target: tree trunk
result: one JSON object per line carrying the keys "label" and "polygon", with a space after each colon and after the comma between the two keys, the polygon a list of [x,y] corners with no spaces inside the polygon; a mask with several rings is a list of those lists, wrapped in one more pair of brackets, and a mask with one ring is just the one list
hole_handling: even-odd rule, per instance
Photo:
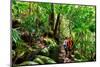
{"label": "tree trunk", "polygon": [[51,12],[49,16],[49,23],[51,27],[51,30],[54,30],[54,18],[55,20],[54,15],[54,6],[52,2],[51,7]]}
{"label": "tree trunk", "polygon": [[54,30],[54,37],[57,33],[59,24],[60,24],[60,12],[57,17],[57,18]]}
{"label": "tree trunk", "polygon": [[57,17],[56,24],[55,22],[54,32],[53,30],[54,34],[53,35],[55,40],[57,41],[57,44],[59,44],[59,40],[60,36],[59,31],[60,27],[59,23],[60,25],[60,12]]}

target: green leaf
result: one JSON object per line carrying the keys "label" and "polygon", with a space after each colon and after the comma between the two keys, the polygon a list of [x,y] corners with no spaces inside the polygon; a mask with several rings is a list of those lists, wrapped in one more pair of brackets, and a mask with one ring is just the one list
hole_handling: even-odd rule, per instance
{"label": "green leaf", "polygon": [[43,63],[48,63],[46,64],[50,63],[48,64],[53,63],[57,63],[55,61],[48,57],[39,55],[36,57],[39,58],[45,62]]}
{"label": "green leaf", "polygon": [[43,62],[44,61],[39,58],[35,58],[33,61],[38,63],[41,64],[46,64]]}
{"label": "green leaf", "polygon": [[19,65],[26,65],[24,66],[31,65],[35,65],[39,64],[33,61],[25,61]]}

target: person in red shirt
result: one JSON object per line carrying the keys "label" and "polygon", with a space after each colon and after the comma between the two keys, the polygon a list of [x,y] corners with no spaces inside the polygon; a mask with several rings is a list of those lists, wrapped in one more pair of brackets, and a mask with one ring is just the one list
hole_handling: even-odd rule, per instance
{"label": "person in red shirt", "polygon": [[67,53],[69,54],[69,58],[71,56],[73,45],[73,41],[71,37],[69,37],[67,43],[67,48],[68,46],[67,50],[68,48]]}
{"label": "person in red shirt", "polygon": [[71,50],[73,46],[73,41],[71,37],[69,37],[67,43],[68,50]]}

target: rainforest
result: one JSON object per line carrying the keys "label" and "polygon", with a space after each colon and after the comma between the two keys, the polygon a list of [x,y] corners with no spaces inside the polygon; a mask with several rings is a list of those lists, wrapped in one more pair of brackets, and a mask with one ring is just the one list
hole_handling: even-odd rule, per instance
{"label": "rainforest", "polygon": [[11,11],[11,15],[12,23],[11,21],[12,26],[11,33],[12,45],[11,43],[12,48],[11,50],[12,66],[35,65],[51,64],[68,63],[81,62],[96,61],[96,6],[90,5],[84,5],[70,4],[52,3],[34,2],[24,2],[13,0],[12,1]]}

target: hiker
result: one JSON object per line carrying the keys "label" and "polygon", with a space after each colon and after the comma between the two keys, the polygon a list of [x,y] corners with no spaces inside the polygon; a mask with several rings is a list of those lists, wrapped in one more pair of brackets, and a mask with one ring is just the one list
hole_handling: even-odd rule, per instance
{"label": "hiker", "polygon": [[66,52],[67,55],[67,49],[68,49],[67,45],[68,41],[68,37],[65,37],[65,39],[63,45]]}
{"label": "hiker", "polygon": [[71,37],[69,37],[67,41],[67,48],[68,46],[67,50],[68,48],[67,52],[69,56],[70,57],[71,57],[73,45],[73,41]]}

